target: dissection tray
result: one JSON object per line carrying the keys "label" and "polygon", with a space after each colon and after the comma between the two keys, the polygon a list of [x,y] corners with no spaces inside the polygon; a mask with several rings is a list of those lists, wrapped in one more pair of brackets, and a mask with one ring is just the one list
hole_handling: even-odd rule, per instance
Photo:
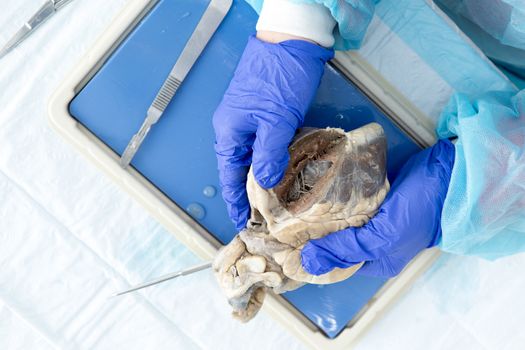
{"label": "dissection tray", "polygon": [[[255,32],[256,14],[243,0],[235,1],[232,8],[181,86],[159,122],[153,128],[127,170],[119,168],[118,159],[144,119],[146,111],[179,55],[208,4],[207,0],[171,0],[149,1],[136,0],[131,2],[93,49],[58,90],[50,103],[50,117],[52,125],[134,196],[179,239],[203,259],[212,259],[218,248],[231,240],[236,233],[220,197],[211,118],[227,87],[249,36]],[[272,296],[265,304],[265,308],[311,346],[344,348],[389,304],[402,288],[430,263],[436,252],[428,251],[417,258],[398,278],[391,280],[355,276],[337,284],[321,286],[309,285],[281,296]],[[352,81],[331,64],[326,70],[315,101],[306,118],[305,126],[336,127],[350,130],[374,121],[384,126],[388,141],[388,173],[391,181],[407,157],[419,150],[424,142],[410,137],[385,113],[386,109],[378,99],[357,86],[366,86],[375,82]]]}

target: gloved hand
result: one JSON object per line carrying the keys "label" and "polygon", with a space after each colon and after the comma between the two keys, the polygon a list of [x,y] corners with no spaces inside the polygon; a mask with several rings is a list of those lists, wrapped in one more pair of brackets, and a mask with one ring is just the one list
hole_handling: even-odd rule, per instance
{"label": "gloved hand", "polygon": [[245,188],[248,169],[252,165],[256,180],[263,188],[270,188],[276,185],[283,176],[289,159],[288,148],[297,128],[302,125],[307,110],[314,97],[324,70],[325,63],[333,57],[333,51],[306,41],[290,40],[275,44],[264,42],[251,36],[224,97],[213,117],[213,123],[216,135],[215,149],[218,160],[218,166],[223,198],[226,202],[229,215],[239,231],[244,228],[250,214],[249,204]]}
{"label": "gloved hand", "polygon": [[453,144],[447,140],[440,140],[437,144],[412,156],[400,171],[378,213],[366,224],[360,228],[349,228],[336,232],[317,240],[312,240],[306,244],[301,253],[303,269],[314,275],[324,274],[336,267],[347,267],[363,261],[366,261],[356,274],[372,276],[392,277],[398,274],[407,264],[414,257],[422,250],[437,244],[441,236],[441,227],[440,222],[443,205],[447,192],[455,156]]}

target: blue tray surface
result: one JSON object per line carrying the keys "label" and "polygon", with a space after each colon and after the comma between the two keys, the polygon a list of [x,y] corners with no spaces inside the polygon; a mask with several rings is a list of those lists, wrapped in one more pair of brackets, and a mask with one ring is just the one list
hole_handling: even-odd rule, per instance
{"label": "blue tray surface", "polygon": [[[211,118],[227,87],[250,34],[255,32],[256,14],[244,1],[238,0],[234,5],[179,89],[160,121],[154,126],[133,160],[132,166],[183,209],[196,204],[204,209],[203,217],[194,219],[225,245],[237,233],[228,218],[225,206],[220,195],[213,144],[214,138]],[[134,133],[139,129],[148,108],[181,52],[209,2],[204,0],[162,0],[144,18],[70,104],[70,113],[83,125],[118,154],[122,153]],[[339,127],[350,130],[373,121],[380,123],[385,129],[388,139],[388,176],[393,179],[403,162],[419,148],[398,129],[371,101],[334,69],[328,67],[316,98],[306,118],[306,126],[327,127]],[[384,283],[384,279],[355,277],[339,283],[325,286],[308,285],[283,296],[331,338],[335,337],[373,296]],[[206,196],[204,189],[211,186],[217,189],[217,196]]]}

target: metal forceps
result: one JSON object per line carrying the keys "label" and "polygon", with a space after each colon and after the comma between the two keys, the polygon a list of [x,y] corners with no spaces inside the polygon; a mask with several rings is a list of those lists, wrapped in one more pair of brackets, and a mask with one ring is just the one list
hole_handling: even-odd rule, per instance
{"label": "metal forceps", "polygon": [[0,51],[0,59],[4,56],[24,40],[35,31],[38,27],[66,5],[73,0],[47,0],[44,4],[22,27],[7,43]]}

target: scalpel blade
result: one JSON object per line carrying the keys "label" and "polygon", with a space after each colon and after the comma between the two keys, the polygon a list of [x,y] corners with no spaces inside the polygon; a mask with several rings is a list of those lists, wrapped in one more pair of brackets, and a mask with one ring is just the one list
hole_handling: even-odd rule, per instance
{"label": "scalpel blade", "polygon": [[133,136],[131,140],[128,144],[120,159],[120,163],[123,168],[126,168],[129,164],[140,146],[145,138],[149,132],[153,123],[152,118],[149,114],[144,121],[141,127],[137,133]]}
{"label": "scalpel blade", "polygon": [[166,80],[157,94],[147,113],[146,119],[138,133],[133,136],[120,159],[120,166],[126,169],[129,164],[141,145],[150,129],[160,118],[181,84],[192,67],[213,35],[228,12],[232,4],[232,0],[212,0],[205,11],[196,28],[189,39]]}

